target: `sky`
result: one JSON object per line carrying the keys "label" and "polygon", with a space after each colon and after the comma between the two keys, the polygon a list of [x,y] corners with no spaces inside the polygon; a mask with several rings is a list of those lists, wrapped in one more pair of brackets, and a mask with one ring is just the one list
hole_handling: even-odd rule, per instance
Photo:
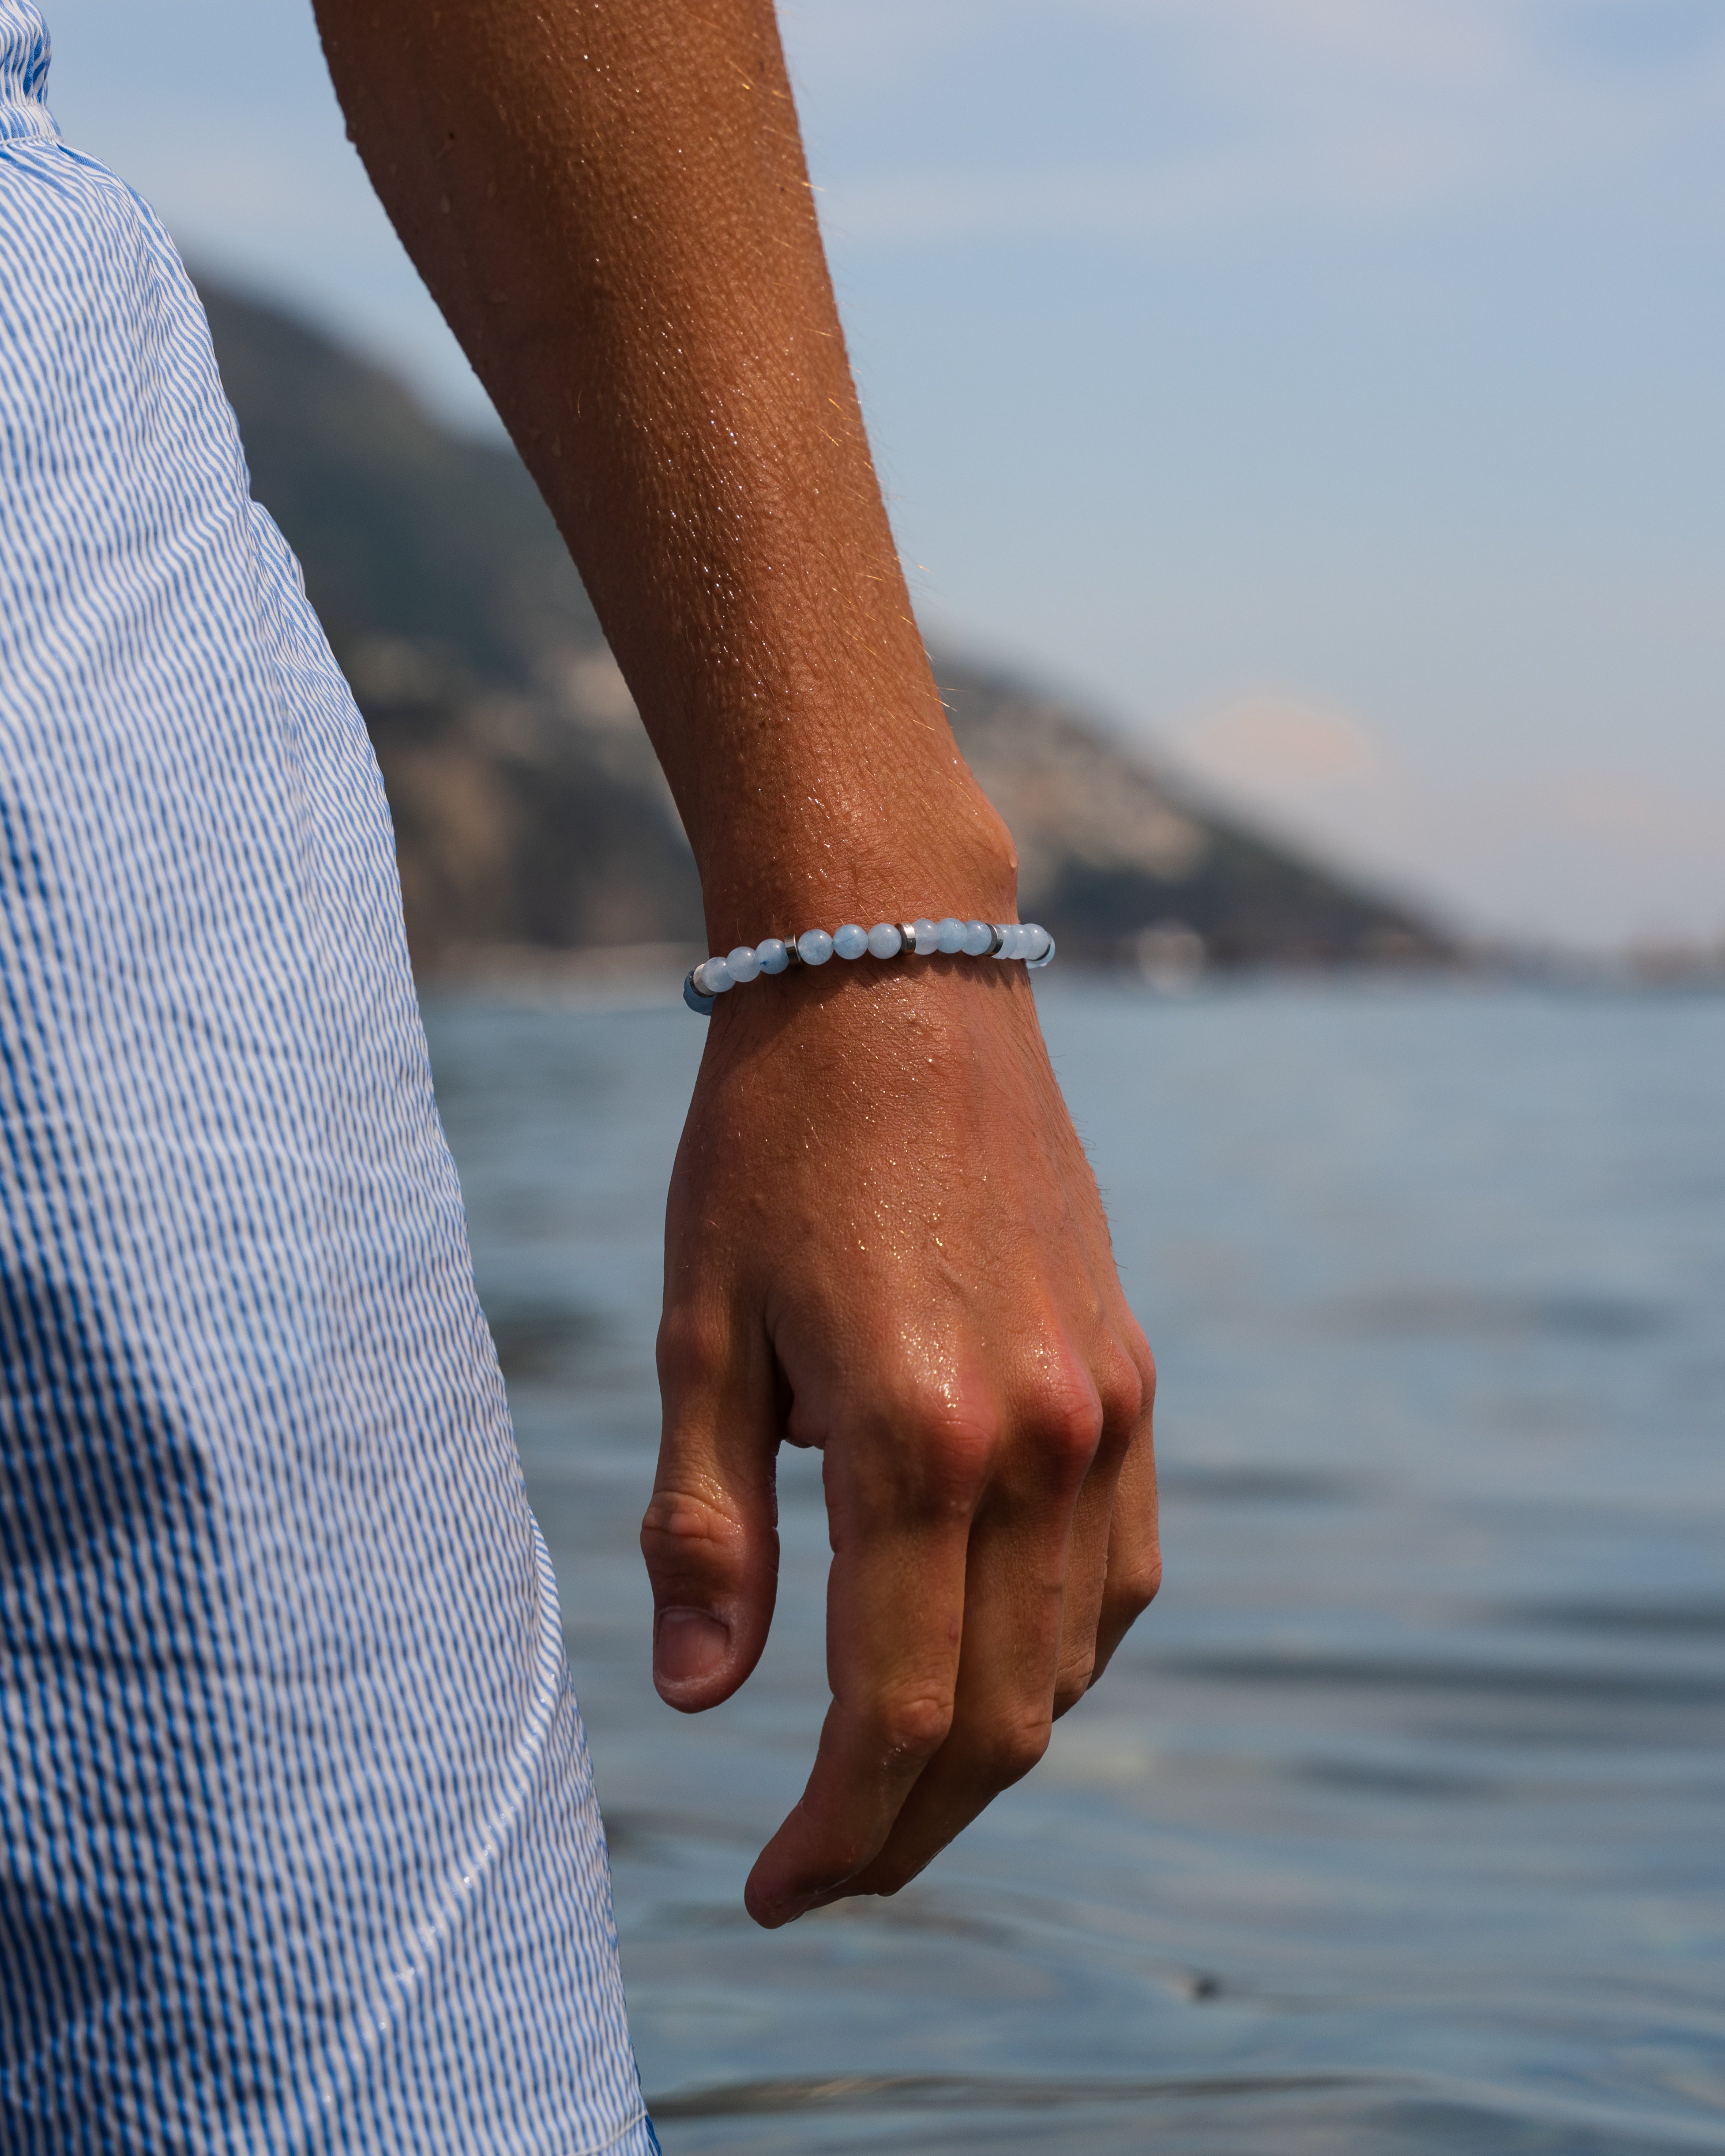
{"label": "sky", "polygon": [[[849,342],[911,586],[930,634],[1081,699],[1214,796],[1477,932],[1582,947],[1725,938],[1725,0],[782,0],[782,17]],[[304,0],[65,0],[44,6],[56,47],[49,97],[65,133],[141,187],[190,256],[295,305],[404,373],[437,412],[468,428],[490,424],[482,396],[402,254],[346,141]]]}

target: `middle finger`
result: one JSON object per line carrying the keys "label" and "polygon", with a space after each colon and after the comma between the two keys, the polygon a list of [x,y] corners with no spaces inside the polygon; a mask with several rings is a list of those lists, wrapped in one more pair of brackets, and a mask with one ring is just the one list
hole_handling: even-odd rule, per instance
{"label": "middle finger", "polygon": [[973,1520],[966,1568],[963,1624],[952,1730],[912,1786],[879,1854],[839,1891],[843,1894],[896,1892],[1001,1793],[1029,1770],[1045,1751],[1053,1717],[1066,1599],[1074,1592],[1088,1605],[1099,1596],[1106,1552],[1106,1507],[1085,1510],[1085,1532],[1075,1535],[1076,1500],[1101,1466],[1096,1456],[1101,1417],[1092,1396],[1065,1426],[1028,1431],[1009,1452]]}

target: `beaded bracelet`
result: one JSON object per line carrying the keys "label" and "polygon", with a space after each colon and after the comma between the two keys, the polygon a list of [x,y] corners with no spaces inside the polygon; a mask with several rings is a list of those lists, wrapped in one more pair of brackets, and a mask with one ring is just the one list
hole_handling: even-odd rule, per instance
{"label": "beaded bracelet", "polygon": [[723,956],[711,957],[692,969],[684,983],[684,999],[690,1010],[709,1016],[719,995],[735,986],[799,965],[820,966],[834,956],[852,962],[867,954],[883,960],[902,955],[957,954],[1023,961],[1030,970],[1046,967],[1055,956],[1055,939],[1037,924],[994,924],[948,917],[937,921],[925,918],[902,923],[880,922],[868,932],[852,922],[831,933],[812,928],[789,942],[773,937],[756,947],[739,946]]}

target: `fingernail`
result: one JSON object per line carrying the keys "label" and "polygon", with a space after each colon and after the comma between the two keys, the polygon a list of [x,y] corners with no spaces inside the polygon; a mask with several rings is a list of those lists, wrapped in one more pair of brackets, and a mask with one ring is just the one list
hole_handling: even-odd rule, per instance
{"label": "fingernail", "polygon": [[681,1686],[711,1677],[719,1671],[727,1656],[730,1637],[728,1627],[710,1613],[689,1608],[663,1610],[657,1618],[655,1634],[655,1672],[660,1681]]}

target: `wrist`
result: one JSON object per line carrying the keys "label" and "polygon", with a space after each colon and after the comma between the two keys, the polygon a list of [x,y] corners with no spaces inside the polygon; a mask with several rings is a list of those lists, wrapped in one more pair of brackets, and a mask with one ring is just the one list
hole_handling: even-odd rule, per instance
{"label": "wrist", "polygon": [[710,949],[718,952],[774,936],[789,940],[808,928],[950,916],[1009,921],[1015,916],[1017,861],[1006,827],[954,752],[956,771],[925,773],[896,789],[781,783],[771,815],[740,815],[697,849]]}
{"label": "wrist", "polygon": [[[740,605],[694,674],[672,654],[632,654],[625,670],[680,812],[701,881],[711,949],[847,921],[915,918],[929,912],[1010,920],[1015,909],[1017,862],[1009,833],[961,756],[909,612],[861,619],[851,607],[824,617],[803,607],[787,613]],[[884,613],[875,583],[865,581],[873,614]]]}

